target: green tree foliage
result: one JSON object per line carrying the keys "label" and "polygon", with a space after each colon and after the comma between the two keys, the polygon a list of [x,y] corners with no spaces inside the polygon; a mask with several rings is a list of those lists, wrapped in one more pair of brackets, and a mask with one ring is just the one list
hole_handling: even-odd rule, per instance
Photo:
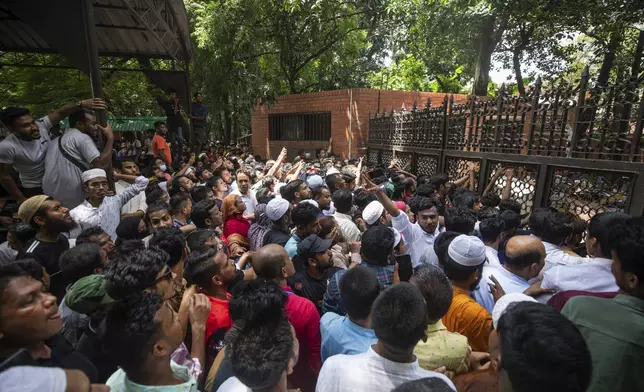
{"label": "green tree foliage", "polygon": [[[38,63],[29,56],[16,54],[9,56],[8,62],[21,64],[23,66],[0,66],[0,106],[17,106],[28,107],[36,116],[44,115],[68,103],[91,97],[91,88],[89,78],[79,70],[62,68],[52,68],[34,67]],[[116,116],[145,116],[162,114],[151,92],[153,87],[142,72],[116,71],[103,71],[103,92],[108,108],[108,114]],[[41,61],[57,66],[57,58],[52,56],[44,56]]]}

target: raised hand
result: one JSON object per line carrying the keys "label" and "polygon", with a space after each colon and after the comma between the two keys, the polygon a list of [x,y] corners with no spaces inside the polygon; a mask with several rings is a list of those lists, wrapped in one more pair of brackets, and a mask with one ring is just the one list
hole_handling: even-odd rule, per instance
{"label": "raised hand", "polygon": [[80,106],[82,109],[95,110],[106,110],[107,108],[106,103],[100,98],[93,98],[89,99],[83,100],[80,102]]}

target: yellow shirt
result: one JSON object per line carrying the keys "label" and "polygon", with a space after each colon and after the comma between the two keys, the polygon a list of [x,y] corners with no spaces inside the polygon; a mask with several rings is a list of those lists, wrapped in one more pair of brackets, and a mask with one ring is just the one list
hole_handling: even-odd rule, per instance
{"label": "yellow shirt", "polygon": [[467,372],[469,363],[469,357],[471,350],[468,344],[467,337],[447,330],[441,320],[427,327],[427,341],[420,341],[413,350],[418,360],[420,367],[432,371],[440,367],[445,366],[447,371],[453,372],[457,374]]}
{"label": "yellow shirt", "polygon": [[459,333],[467,338],[472,351],[483,352],[488,352],[488,340],[492,322],[492,317],[488,311],[472,299],[467,291],[457,287],[453,287],[453,300],[447,313],[442,320],[448,331]]}

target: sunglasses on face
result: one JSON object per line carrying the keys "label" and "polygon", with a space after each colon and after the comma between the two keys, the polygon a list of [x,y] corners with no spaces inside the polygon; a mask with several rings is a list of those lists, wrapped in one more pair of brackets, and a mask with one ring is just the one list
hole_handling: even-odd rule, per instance
{"label": "sunglasses on face", "polygon": [[155,280],[152,286],[154,286],[159,283],[165,280],[167,281],[171,281],[173,277],[172,275],[172,271],[168,268],[164,274],[160,277]]}

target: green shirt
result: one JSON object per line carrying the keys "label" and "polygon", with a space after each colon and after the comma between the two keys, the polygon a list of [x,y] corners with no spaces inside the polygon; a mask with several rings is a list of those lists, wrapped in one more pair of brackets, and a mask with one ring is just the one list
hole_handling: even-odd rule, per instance
{"label": "green shirt", "polygon": [[198,392],[196,379],[189,374],[187,367],[176,364],[174,361],[171,361],[171,367],[174,375],[185,382],[177,385],[161,386],[150,386],[138,384],[131,381],[123,370],[119,369],[107,380],[106,385],[110,387],[110,392]]}
{"label": "green shirt", "polygon": [[578,296],[570,299],[562,310],[562,314],[572,321],[579,329],[586,342],[592,358],[593,370],[592,380],[587,392],[593,392],[644,391],[644,378],[641,373],[641,369],[644,362],[644,300],[628,295],[621,294],[612,299],[608,299],[586,296]]}

